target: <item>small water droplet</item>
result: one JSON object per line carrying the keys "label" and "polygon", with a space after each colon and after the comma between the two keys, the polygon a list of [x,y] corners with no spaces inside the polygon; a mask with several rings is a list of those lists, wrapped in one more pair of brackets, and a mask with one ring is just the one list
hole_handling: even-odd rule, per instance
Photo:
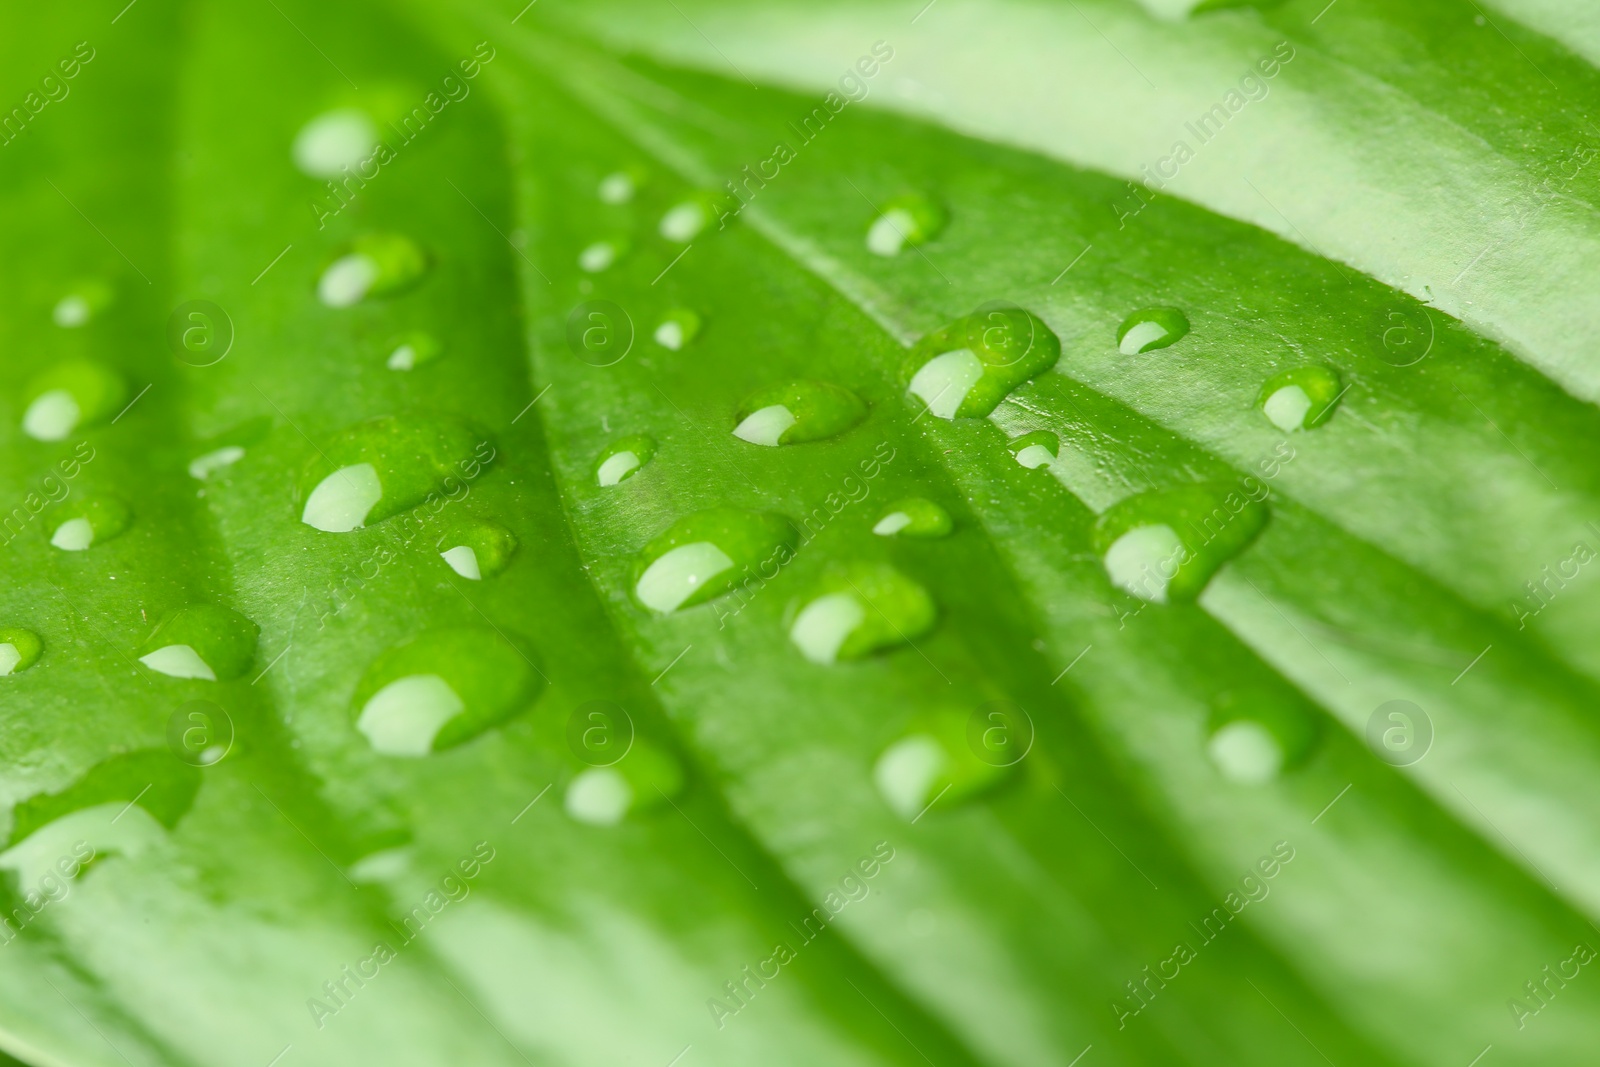
{"label": "small water droplet", "polygon": [[418,505],[441,491],[454,495],[454,488],[476,478],[495,455],[484,434],[455,419],[387,416],[365,421],[338,434],[310,461],[299,483],[304,500],[300,521],[325,532],[349,532],[380,521]]}
{"label": "small water droplet", "polygon": [[385,363],[388,369],[398,371],[409,371],[433,361],[442,353],[442,346],[436,337],[426,331],[414,331],[394,337],[388,344],[389,354]]}
{"label": "small water droplet", "polygon": [[127,388],[123,377],[101,363],[85,360],[68,360],[34,376],[25,393],[28,403],[21,426],[28,436],[40,441],[60,441],[71,435],[79,426],[92,425],[118,414],[127,400]]}
{"label": "small water droplet", "polygon": [[355,692],[356,726],[376,751],[389,756],[421,757],[461,744],[527,710],[543,687],[543,679],[534,667],[530,651],[499,630],[486,627],[432,629],[379,655],[366,670]]}
{"label": "small water droplet", "polygon": [[1175,307],[1152,307],[1135,311],[1124,320],[1117,332],[1118,351],[1126,355],[1137,354],[1170,346],[1185,336],[1191,328],[1185,312]]}
{"label": "small water droplet", "polygon": [[52,546],[64,551],[83,551],[96,544],[112,539],[126,530],[132,519],[131,511],[122,500],[108,495],[86,495],[68,498],[50,510],[46,526]]}
{"label": "small water droplet", "polygon": [[670,310],[655,330],[653,336],[656,343],[676,352],[695,338],[701,328],[701,319],[694,311],[683,308]]}
{"label": "small water droplet", "polygon": [[1266,382],[1258,396],[1258,405],[1271,423],[1285,433],[1317,427],[1327,420],[1342,393],[1339,376],[1331,369],[1317,364],[1289,369],[1276,375]]}
{"label": "small water droplet", "polygon": [[675,204],[663,215],[658,227],[660,235],[665,239],[679,243],[686,243],[693,240],[712,220],[713,213],[707,197],[695,197]]}
{"label": "small water droplet", "polygon": [[908,822],[922,817],[935,803],[941,808],[958,804],[994,787],[1013,773],[1013,765],[978,760],[966,743],[967,718],[951,710],[941,709],[917,720],[909,731],[882,751],[873,768],[873,779],[878,792],[888,806]]}
{"label": "small water droplet", "polygon": [[624,170],[606,175],[599,184],[596,194],[601,201],[608,204],[621,204],[630,201],[636,193],[639,182],[634,174]]}
{"label": "small water droplet", "polygon": [[628,436],[615,441],[602,452],[596,464],[596,480],[598,485],[604,487],[616,485],[630,477],[650,461],[655,453],[656,445],[651,437],[641,434]]}
{"label": "small water droplet", "polygon": [[1301,701],[1264,691],[1249,690],[1224,692],[1213,702],[1208,723],[1207,754],[1220,773],[1229,780],[1241,784],[1253,785],[1268,782],[1304,760],[1314,745],[1318,734],[1318,720]]}
{"label": "small water droplet", "polygon": [[925,538],[936,538],[948,535],[954,526],[951,517],[943,507],[927,499],[914,497],[901,500],[890,506],[872,529],[874,533],[881,536],[895,536]]}
{"label": "small water droplet", "polygon": [[1192,601],[1222,566],[1249,545],[1265,526],[1270,511],[1266,505],[1244,494],[1237,485],[1201,483],[1147,491],[1118,502],[1100,516],[1094,527],[1094,548],[1102,557],[1111,582],[1133,596],[1159,603]]}
{"label": "small water droplet", "polygon": [[108,284],[97,279],[89,279],[77,283],[59,299],[52,310],[52,320],[59,327],[69,329],[78,328],[88,323],[91,319],[109,308],[113,301],[114,292]]}
{"label": "small water droplet", "polygon": [[886,257],[897,256],[904,248],[915,248],[928,242],[942,230],[946,222],[946,213],[938,203],[921,194],[907,194],[893,199],[884,204],[881,213],[870,226],[866,236],[866,246],[873,254]]}
{"label": "small water droplet", "polygon": [[581,269],[590,273],[596,273],[606,270],[620,257],[622,250],[621,241],[605,240],[592,243],[581,251],[578,258],[578,264]]}
{"label": "small water droplet", "polygon": [[213,681],[228,681],[245,674],[254,658],[260,627],[237,611],[216,604],[191,604],[168,616],[158,627],[144,646],[140,659],[150,669],[172,677]]}
{"label": "small water droplet", "polygon": [[235,445],[229,445],[203,454],[190,462],[187,469],[189,474],[197,480],[207,480],[212,473],[229,467],[244,457],[245,448]]}
{"label": "small water droplet", "polygon": [[299,131],[292,145],[292,157],[297,167],[308,176],[321,179],[332,179],[341,177],[345,168],[354,168],[377,150],[378,134],[375,124],[365,112],[355,108],[340,108],[316,116]]}
{"label": "small water droplet", "polygon": [[932,628],[938,615],[931,596],[922,585],[885,563],[856,563],[828,568],[805,604],[797,611],[788,630],[791,641],[809,661],[829,666],[839,660],[857,659],[879,650],[914,641]]}
{"label": "small water droplet", "polygon": [[499,574],[508,566],[518,547],[517,537],[509,529],[497,523],[480,519],[471,519],[454,524],[438,542],[441,556],[456,573],[471,580],[479,580]]}
{"label": "small water droplet", "polygon": [[682,518],[646,545],[636,561],[634,594],[642,605],[664,615],[701,603],[731,591],[743,575],[767,564],[782,566],[793,558],[796,535],[793,525],[782,516],[723,507],[699,512]]}
{"label": "small water droplet", "polygon": [[988,416],[1012,390],[1054,366],[1060,355],[1059,339],[1036,315],[1008,305],[994,305],[959,319],[923,338],[912,350],[909,392],[922,400],[933,415],[946,419]]}
{"label": "small water droplet", "polygon": [[11,627],[0,629],[0,676],[15,674],[27,669],[36,663],[42,652],[42,643],[38,635],[27,629]]}
{"label": "small water droplet", "polygon": [[392,233],[370,233],[357,238],[325,268],[317,284],[318,299],[330,308],[348,308],[369,297],[393,296],[416,284],[426,274],[429,264],[428,256],[420,246],[405,236]]}
{"label": "small water droplet", "polygon": [[769,446],[805,443],[832,437],[858,424],[868,412],[865,403],[852,392],[826,382],[802,380],[759,389],[744,400],[738,412],[738,423],[732,432],[737,438],[755,444]]}
{"label": "small water droplet", "polygon": [[1020,465],[1029,469],[1035,469],[1053,464],[1059,455],[1060,446],[1058,436],[1051,431],[1036,431],[1013,439],[1008,443],[1008,447]]}
{"label": "small water droplet", "polygon": [[597,826],[615,826],[629,814],[659,805],[681,792],[684,782],[683,770],[677,759],[659,747],[641,739],[636,741],[625,757],[613,764],[589,767],[577,774],[569,783],[563,797],[563,809],[575,821]]}

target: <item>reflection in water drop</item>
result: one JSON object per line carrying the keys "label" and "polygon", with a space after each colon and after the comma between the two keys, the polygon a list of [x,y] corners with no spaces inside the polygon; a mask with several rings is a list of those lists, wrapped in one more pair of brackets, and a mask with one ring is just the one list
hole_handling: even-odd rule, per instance
{"label": "reflection in water drop", "polygon": [[1268,520],[1268,506],[1246,495],[1239,486],[1225,483],[1199,483],[1144,492],[1125,499],[1104,512],[1095,523],[1093,539],[1112,583],[1138,598],[1159,603],[1193,601],[1219,569],[1253,541]]}
{"label": "reflection in water drop", "polygon": [[1152,307],[1135,311],[1118,327],[1117,338],[1119,351],[1124,355],[1138,354],[1170,346],[1185,336],[1190,330],[1189,320],[1181,309],[1170,307]]}
{"label": "reflection in water drop", "polygon": [[940,418],[949,419],[988,416],[1012,390],[1055,365],[1060,355],[1059,339],[1042,321],[1029,312],[1007,305],[996,305],[961,318],[924,337],[910,352],[911,375],[907,391],[921,399],[930,413]]}
{"label": "reflection in water drop", "polygon": [[782,516],[719,507],[683,517],[645,546],[636,560],[634,595],[646,607],[663,615],[723,595],[763,567],[783,566],[793,557],[796,534],[792,524]]}
{"label": "reflection in water drop", "polygon": [[826,382],[801,380],[756,390],[742,403],[737,416],[739,422],[732,432],[736,437],[754,444],[769,446],[805,443],[834,436],[856,425],[866,416],[866,404],[852,392]]}

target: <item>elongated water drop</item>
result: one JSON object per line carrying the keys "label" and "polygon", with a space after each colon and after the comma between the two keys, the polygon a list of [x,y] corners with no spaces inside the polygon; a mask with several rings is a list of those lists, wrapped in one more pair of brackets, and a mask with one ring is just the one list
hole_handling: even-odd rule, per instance
{"label": "elongated water drop", "polygon": [[883,205],[881,213],[869,227],[866,237],[866,246],[873,254],[886,257],[897,256],[903,249],[918,247],[932,240],[944,227],[946,220],[945,210],[937,203],[921,194],[908,194],[892,199]]}
{"label": "elongated water drop", "polygon": [[58,300],[52,310],[52,320],[57,326],[68,329],[81,327],[110,307],[114,298],[114,292],[108,284],[96,278],[79,282]]}
{"label": "elongated water drop", "polygon": [[83,551],[96,544],[112,539],[126,530],[132,519],[132,512],[123,501],[110,495],[96,494],[69,498],[47,511],[45,529],[53,546],[64,551]]}
{"label": "elongated water drop", "polygon": [[82,426],[92,425],[116,415],[127,401],[127,387],[122,376],[100,363],[84,360],[70,360],[43,371],[34,377],[24,393],[27,403],[22,425],[26,435],[42,441],[57,441],[65,439]]}
{"label": "elongated water drop", "polygon": [[866,416],[866,404],[852,392],[826,382],[802,380],[764,388],[752,393],[741,405],[733,435],[753,444],[770,446],[805,443],[834,436],[856,425]]}
{"label": "elongated water drop", "polygon": [[1125,355],[1137,354],[1170,346],[1189,333],[1190,324],[1183,310],[1171,307],[1152,307],[1135,311],[1124,320],[1117,331],[1118,350]]}
{"label": "elongated water drop", "polygon": [[657,343],[670,350],[677,351],[694,339],[701,327],[701,319],[696,312],[683,308],[677,308],[668,312],[652,334]]}
{"label": "elongated water drop", "polygon": [[885,563],[854,563],[829,568],[794,617],[789,630],[791,641],[807,659],[826,666],[842,659],[856,659],[875,651],[915,640],[931,629],[938,616],[933,600],[923,586]]}
{"label": "elongated water drop", "polygon": [[299,490],[305,496],[300,519],[309,526],[328,532],[348,532],[380,521],[421,504],[433,494],[456,495],[456,490],[476,478],[496,454],[486,435],[455,419],[387,416],[366,421],[337,434],[310,462],[300,480]]}
{"label": "elongated water drop", "polygon": [[1342,394],[1339,376],[1331,369],[1317,364],[1286,370],[1269,379],[1262,388],[1257,401],[1263,413],[1272,424],[1285,433],[1317,427],[1328,419]]}
{"label": "elongated water drop", "polygon": [[388,345],[387,368],[396,371],[409,371],[433,361],[442,353],[442,346],[436,337],[425,331],[414,331],[392,338]]}
{"label": "elongated water drop", "polygon": [[1193,601],[1219,569],[1251,543],[1265,525],[1269,512],[1267,505],[1250,497],[1236,484],[1202,483],[1144,492],[1121,501],[1099,516],[1092,539],[1113,584],[1137,597],[1159,603]]}
{"label": "elongated water drop", "polygon": [[188,466],[188,473],[197,480],[206,480],[215,472],[229,467],[244,457],[246,451],[243,447],[231,445],[205,453],[191,461]]}
{"label": "elongated water drop", "polygon": [[369,297],[382,297],[396,294],[418,283],[427,272],[429,260],[422,248],[404,235],[380,232],[367,234],[357,238],[324,269],[317,286],[318,297],[323,304],[335,308],[350,307]]}
{"label": "elongated water drop", "polygon": [[653,458],[656,448],[654,440],[646,434],[629,435],[616,441],[603,450],[597,461],[595,475],[597,484],[603,487],[616,485],[632,476]]}
{"label": "elongated water drop", "polygon": [[346,168],[353,169],[371,156],[378,146],[378,134],[374,123],[366,113],[356,108],[341,108],[320,114],[308,122],[297,134],[292,147],[292,156],[297,167],[310,177],[321,179],[335,179],[343,176]]}
{"label": "elongated water drop", "polygon": [[951,517],[943,507],[927,499],[914,497],[901,500],[891,505],[873,527],[873,532],[880,536],[894,536],[924,538],[936,538],[948,535],[954,526]]}
{"label": "elongated water drop", "polygon": [[33,632],[24,628],[8,627],[0,629],[0,676],[12,675],[27,669],[37,662],[42,652],[42,640]]}
{"label": "elongated water drop", "polygon": [[1207,754],[1220,773],[1229,780],[1241,784],[1260,784],[1275,779],[1284,771],[1302,762],[1313,747],[1318,735],[1318,720],[1304,702],[1287,695],[1258,690],[1224,692],[1213,702],[1208,725]]}
{"label": "elongated water drop", "polygon": [[544,683],[534,664],[532,653],[520,639],[489,626],[431,629],[377,657],[364,673],[354,695],[356,726],[376,751],[391,756],[420,757],[461,744],[530,708]]}
{"label": "elongated water drop", "polygon": [[936,803],[941,807],[948,807],[979,795],[1000,783],[1011,773],[1013,766],[979,758],[967,740],[969,715],[943,708],[917,718],[909,731],[883,750],[873,768],[873,779],[879,795],[889,807],[908,822],[918,819]]}
{"label": "elongated water drop", "polygon": [[909,392],[919,398],[933,415],[946,419],[988,416],[1013,389],[1055,365],[1060,355],[1059,339],[1036,315],[1012,306],[991,306],[957,320],[922,339],[911,351]]}
{"label": "elongated water drop", "polygon": [[609,766],[591,767],[577,774],[568,785],[563,798],[563,808],[573,820],[597,826],[614,826],[629,814],[663,804],[682,791],[684,779],[682,767],[670,753],[643,739],[638,739],[619,762]]}
{"label": "elongated water drop", "polygon": [[792,524],[780,515],[718,507],[683,517],[645,546],[636,561],[634,593],[641,605],[664,615],[731,592],[741,580],[747,580],[764,569],[777,569],[793,558],[796,533]]}
{"label": "elongated water drop", "polygon": [[1037,431],[1014,438],[1008,443],[1008,447],[1020,465],[1029,469],[1034,469],[1052,464],[1058,458],[1060,447],[1058,436],[1051,431]]}
{"label": "elongated water drop", "polygon": [[474,518],[454,523],[438,541],[441,558],[459,575],[474,581],[497,575],[508,566],[518,547],[518,541],[512,531],[497,523]]}
{"label": "elongated water drop", "polygon": [[216,604],[192,604],[181,609],[164,620],[146,643],[139,658],[150,669],[173,677],[214,681],[227,681],[244,675],[254,658],[260,627],[237,611]]}

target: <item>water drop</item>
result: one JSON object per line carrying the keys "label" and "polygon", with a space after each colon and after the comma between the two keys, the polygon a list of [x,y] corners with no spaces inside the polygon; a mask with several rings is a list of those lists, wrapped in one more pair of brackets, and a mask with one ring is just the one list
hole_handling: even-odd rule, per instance
{"label": "water drop", "polygon": [[1118,502],[1100,516],[1095,525],[1093,539],[1112,583],[1135,597],[1159,603],[1192,601],[1221,567],[1251,543],[1264,527],[1269,513],[1267,506],[1243,493],[1237,485],[1201,483],[1144,492]]}
{"label": "water drop", "polygon": [[1184,311],[1171,307],[1152,307],[1136,311],[1126,318],[1118,329],[1117,338],[1119,351],[1126,355],[1137,354],[1163,348],[1174,344],[1189,332],[1190,325]]}
{"label": "water drop", "polygon": [[676,352],[690,342],[699,332],[701,325],[700,317],[694,311],[682,308],[670,310],[655,330],[653,336],[656,343]]}
{"label": "water drop", "polygon": [[1285,770],[1301,763],[1313,747],[1318,733],[1318,720],[1302,701],[1263,691],[1250,690],[1225,692],[1213,702],[1208,723],[1207,755],[1222,775],[1235,783],[1252,785],[1274,780]]}
{"label": "water drop", "polygon": [[929,500],[914,497],[901,500],[890,506],[873,528],[874,533],[881,536],[895,536],[925,538],[936,538],[948,535],[954,526],[951,517],[943,507]]}
{"label": "water drop", "polygon": [[37,662],[42,652],[42,642],[38,635],[27,629],[11,627],[13,628],[0,628],[0,676],[15,674],[27,669]]}
{"label": "water drop", "polygon": [[296,166],[308,176],[321,179],[333,179],[341,177],[346,168],[354,168],[371,156],[378,146],[378,134],[374,123],[363,111],[353,108],[341,108],[324,113],[312,119],[298,133],[293,143],[292,154]]}
{"label": "water drop", "polygon": [[433,361],[442,353],[442,345],[433,335],[424,331],[413,331],[399,336],[391,340],[388,345],[389,353],[386,362],[387,369],[398,371],[409,371]]}
{"label": "water drop", "polygon": [[113,300],[114,294],[110,286],[100,280],[87,280],[78,283],[58,300],[52,310],[52,320],[58,327],[70,329],[81,327],[110,306]]}
{"label": "water drop", "polygon": [[741,575],[766,566],[780,567],[793,558],[796,533],[791,523],[782,516],[723,507],[706,510],[682,518],[644,547],[635,565],[635,597],[647,608],[665,615],[733,591]]}
{"label": "water drop", "polygon": [[841,659],[857,659],[875,651],[912,641],[932,629],[938,615],[931,596],[923,586],[885,563],[855,563],[827,569],[811,596],[796,613],[788,631],[791,641],[809,661],[828,666]]}
{"label": "water drop", "polygon": [[829,383],[802,380],[760,389],[745,399],[737,416],[739,422],[732,432],[736,437],[754,444],[770,446],[805,443],[834,436],[856,425],[866,416],[866,404],[852,392]]}
{"label": "water drop", "polygon": [[681,792],[684,780],[681,766],[672,755],[642,739],[636,742],[623,759],[612,765],[587,768],[575,776],[568,785],[563,798],[563,809],[573,820],[596,826],[612,826],[621,822],[628,814],[658,805]]}
{"label": "water drop", "polygon": [[1339,376],[1331,369],[1317,364],[1295,368],[1279,373],[1267,381],[1259,394],[1258,403],[1268,420],[1284,433],[1315,428],[1327,420],[1342,393]]}
{"label": "water drop", "polygon": [[245,448],[235,445],[230,445],[205,453],[191,461],[188,466],[188,473],[197,480],[207,480],[213,472],[227,468],[242,459],[245,454]]}
{"label": "water drop", "polygon": [[494,628],[465,627],[430,630],[379,655],[366,670],[355,692],[356,726],[376,751],[389,756],[420,757],[464,743],[529,708],[544,683],[522,643]]}
{"label": "water drop", "polygon": [[1060,355],[1059,338],[1037,317],[1023,309],[996,305],[956,320],[922,339],[912,350],[909,392],[921,399],[933,415],[946,419],[988,416],[1012,390],[1055,365]]}
{"label": "water drop", "polygon": [[177,611],[160,624],[145,645],[139,660],[152,670],[172,677],[213,681],[228,681],[243,675],[254,659],[259,630],[255,623],[234,610],[216,604],[191,604]]}
{"label": "water drop", "polygon": [[486,436],[458,420],[443,418],[385,416],[363,422],[338,434],[311,460],[299,483],[304,499],[301,521],[326,532],[347,532],[370,525],[418,505],[443,491],[454,497],[456,488],[476,478],[496,454]]}
{"label": "water drop", "polygon": [[606,270],[619,258],[621,252],[620,243],[611,241],[598,241],[587,246],[579,253],[578,264],[581,269],[590,273],[596,273]]}
{"label": "water drop", "polygon": [[654,440],[646,434],[628,436],[615,441],[602,452],[596,465],[596,483],[603,487],[616,485],[630,477],[651,460],[656,448]]}
{"label": "water drop", "polygon": [[319,300],[328,307],[343,308],[352,306],[369,297],[381,297],[396,294],[416,284],[426,273],[429,263],[427,254],[410,238],[394,233],[370,233],[357,238],[327,266],[318,281],[317,289]]}
{"label": "water drop", "polygon": [[454,524],[438,542],[441,557],[458,574],[471,580],[479,580],[497,575],[508,566],[518,547],[517,537],[504,526],[487,520],[473,519]]}
{"label": "water drop", "polygon": [[396,880],[409,872],[415,852],[408,846],[397,846],[372,852],[361,858],[347,869],[348,877],[357,884],[379,884]]}
{"label": "water drop", "polygon": [[600,182],[597,191],[598,198],[603,202],[609,204],[621,204],[630,201],[636,192],[636,182],[632,175],[623,170],[606,175]]}
{"label": "water drop", "polygon": [[679,243],[686,243],[693,240],[712,220],[712,209],[704,196],[680,202],[669,209],[659,222],[659,233],[665,239]]}
{"label": "water drop", "polygon": [[1054,463],[1059,454],[1060,445],[1058,436],[1051,431],[1038,431],[1017,437],[1008,443],[1008,447],[1020,465],[1029,469],[1034,469]]}
{"label": "water drop", "polygon": [[44,371],[34,377],[25,392],[27,403],[22,425],[24,432],[37,441],[62,441],[81,426],[95,424],[119,413],[127,399],[127,388],[121,376],[100,363],[84,360],[68,360]]}
{"label": "water drop", "polygon": [[907,194],[893,199],[885,204],[880,215],[873,221],[866,235],[866,247],[874,254],[886,257],[897,256],[904,248],[915,248],[928,242],[943,229],[947,216],[939,204],[920,194]]}
{"label": "water drop", "polygon": [[910,730],[883,750],[873,768],[874,785],[885,803],[906,821],[918,820],[936,801],[941,806],[952,805],[978,795],[998,784],[1012,773],[1012,766],[979,760],[966,743],[966,718],[951,710],[941,709],[916,721]]}
{"label": "water drop", "polygon": [[95,544],[109,540],[126,530],[132,519],[131,510],[120,499],[106,495],[88,495],[68,498],[50,510],[46,526],[52,545],[64,551],[83,551]]}

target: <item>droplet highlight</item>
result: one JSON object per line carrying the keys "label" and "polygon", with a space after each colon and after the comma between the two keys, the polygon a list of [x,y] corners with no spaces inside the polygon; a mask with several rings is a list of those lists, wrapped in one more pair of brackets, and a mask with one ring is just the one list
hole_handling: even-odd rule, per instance
{"label": "droplet highlight", "polygon": [[1185,312],[1175,307],[1152,307],[1135,311],[1124,320],[1117,331],[1118,350],[1125,355],[1139,354],[1170,346],[1183,338],[1191,328]]}
{"label": "droplet highlight", "polygon": [[59,328],[70,329],[82,327],[109,308],[113,302],[114,292],[108,284],[98,280],[86,280],[76,284],[58,300],[52,309],[52,320]]}
{"label": "droplet highlight", "polygon": [[385,362],[388,369],[401,372],[410,371],[432,362],[442,354],[443,347],[436,337],[424,331],[415,331],[394,337],[387,346],[389,353]]}
{"label": "droplet highlight", "polygon": [[1020,466],[1030,469],[1035,469],[1053,464],[1059,456],[1060,445],[1058,436],[1051,431],[1038,431],[1017,437],[1008,442],[1008,447]]}
{"label": "droplet highlight", "polygon": [[1132,595],[1156,603],[1193,601],[1221,567],[1245,549],[1259,534],[1270,516],[1268,506],[1244,493],[1239,486],[1225,483],[1202,483],[1144,492],[1123,500],[1103,513],[1094,525],[1093,542],[1112,583]]}
{"label": "droplet highlight", "polygon": [[664,804],[682,791],[685,776],[678,760],[666,751],[641,738],[636,741],[625,757],[613,765],[588,768],[575,775],[563,794],[563,810],[575,821],[599,827],[615,826],[630,814]]}
{"label": "droplet highlight", "polygon": [[712,209],[704,198],[694,198],[677,203],[664,214],[658,226],[659,236],[677,243],[687,243],[700,234],[712,219]]}
{"label": "droplet highlight", "polygon": [[897,256],[905,249],[918,247],[931,241],[943,228],[947,219],[945,211],[938,203],[921,194],[907,194],[893,199],[884,204],[881,213],[871,224],[866,235],[866,246],[871,253],[884,257]]}
{"label": "droplet highlight", "polygon": [[878,535],[920,538],[937,538],[949,535],[954,525],[950,515],[943,507],[927,499],[914,497],[901,500],[891,505],[873,527],[873,533]]}
{"label": "droplet highlight", "polygon": [[871,774],[878,794],[895,813],[908,822],[918,820],[937,806],[941,808],[954,806],[978,796],[998,785],[1012,773],[1012,765],[981,761],[966,744],[966,718],[953,710],[940,709],[915,721],[909,731],[888,746],[876,760]]}
{"label": "droplet highlight", "polygon": [[132,519],[132,512],[122,500],[108,495],[89,495],[68,498],[50,510],[45,528],[49,534],[50,544],[63,551],[84,551],[96,544],[110,540],[126,530]]}
{"label": "droplet highlight", "polygon": [[1011,391],[1055,365],[1060,355],[1059,339],[1040,318],[1018,307],[998,306],[978,310],[924,337],[912,350],[908,392],[921,400],[932,415],[946,419],[988,416]]}
{"label": "droplet highlight", "polygon": [[43,646],[41,639],[32,631],[22,628],[9,627],[0,629],[0,676],[7,676],[19,673],[34,665],[42,654]]}
{"label": "droplet highlight", "polygon": [[177,678],[213,681],[227,681],[243,676],[254,660],[260,627],[237,611],[216,604],[191,604],[177,611],[159,625],[141,651],[140,662],[156,672]]}
{"label": "droplet highlight", "polygon": [[512,531],[497,523],[481,519],[472,519],[454,524],[438,542],[441,558],[460,576],[474,581],[498,575],[508,566],[518,547],[518,540]]}
{"label": "droplet highlight", "polygon": [[456,488],[476,478],[496,455],[486,435],[455,419],[387,416],[362,422],[339,433],[313,458],[301,478],[300,490],[304,497],[300,521],[325,532],[348,532],[374,524],[422,503],[434,494],[456,495]]}
{"label": "droplet highlight", "polygon": [[316,286],[319,301],[331,308],[348,308],[368,298],[395,295],[417,284],[427,272],[429,264],[427,255],[420,246],[405,236],[391,233],[370,233],[357,238],[325,268]]}
{"label": "droplet highlight", "polygon": [[653,338],[656,343],[672,351],[679,350],[692,341],[699,332],[701,325],[701,320],[698,314],[689,309],[680,308],[669,311],[654,331]]}
{"label": "droplet highlight", "polygon": [[371,156],[378,146],[378,133],[375,125],[365,112],[355,108],[341,108],[318,115],[303,126],[294,139],[291,152],[296,167],[311,178],[330,179],[342,177],[347,168],[354,168]]}
{"label": "droplet highlight", "polygon": [[806,659],[821,665],[860,658],[872,652],[911,642],[931,630],[938,616],[933,600],[924,586],[885,563],[855,563],[830,568],[795,615],[789,629],[790,640]]}
{"label": "droplet highlight", "polygon": [[653,438],[640,434],[627,436],[612,443],[600,455],[596,464],[595,475],[597,485],[604,487],[614,486],[631,477],[652,459],[657,448]]}
{"label": "droplet highlight", "polygon": [[1319,733],[1317,716],[1302,702],[1290,696],[1264,691],[1227,691],[1213,701],[1207,726],[1206,754],[1221,775],[1229,781],[1244,785],[1261,785],[1276,779],[1284,772],[1302,763],[1313,749]]}
{"label": "droplet highlight", "polygon": [[1258,406],[1273,425],[1285,433],[1313,429],[1328,420],[1343,392],[1338,374],[1330,368],[1318,365],[1309,365],[1280,372],[1265,383],[1258,397]]}
{"label": "droplet highlight", "polygon": [[584,272],[597,273],[606,270],[620,257],[621,247],[619,242],[611,241],[598,241],[587,246],[580,252],[577,263]]}
{"label": "droplet highlight", "polygon": [[803,380],[760,389],[748,396],[739,409],[733,435],[752,444],[771,446],[806,443],[835,436],[853,427],[866,417],[867,405],[851,391],[825,382]]}
{"label": "droplet highlight", "polygon": [[740,581],[764,566],[779,567],[793,558],[796,535],[793,525],[780,515],[716,507],[684,517],[646,545],[635,564],[634,596],[645,607],[663,615],[705,602],[733,590]]}
{"label": "droplet highlight", "polygon": [[21,427],[28,436],[41,441],[61,441],[81,427],[99,423],[118,414],[127,401],[127,386],[121,375],[99,363],[86,360],[68,360],[44,371],[34,377],[25,391],[26,407]]}

